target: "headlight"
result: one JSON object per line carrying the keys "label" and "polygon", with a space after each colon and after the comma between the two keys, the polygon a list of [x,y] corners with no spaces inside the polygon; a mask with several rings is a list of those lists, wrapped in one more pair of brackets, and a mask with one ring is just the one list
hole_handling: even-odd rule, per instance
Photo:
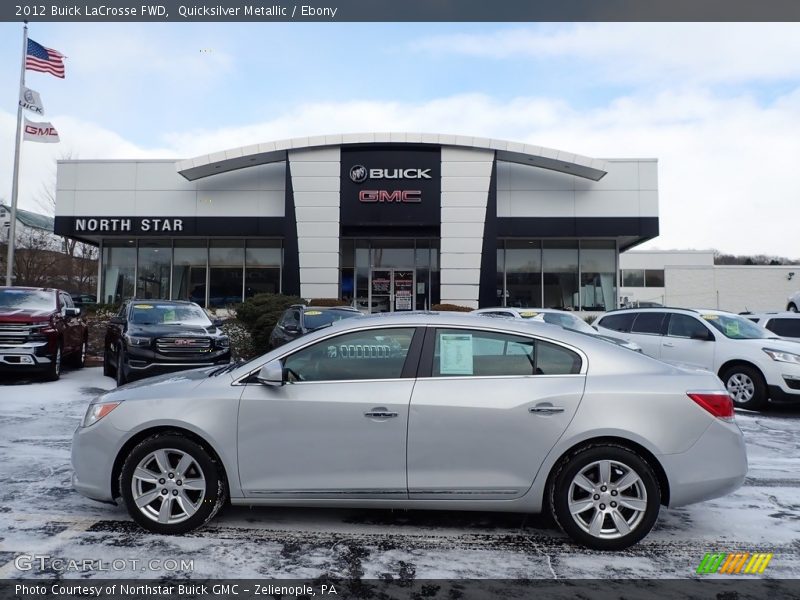
{"label": "headlight", "polygon": [[221,348],[226,348],[230,347],[230,341],[229,337],[221,337],[217,339],[217,346]]}
{"label": "headlight", "polygon": [[131,346],[145,346],[150,344],[151,339],[147,337],[143,337],[127,335],[125,337],[126,342]]}
{"label": "headlight", "polygon": [[88,408],[83,421],[83,427],[87,427],[95,423],[108,414],[118,406],[121,402],[103,402],[99,403],[91,404]]}
{"label": "headlight", "polygon": [[766,348],[763,348],[763,351],[769,355],[774,361],[800,365],[800,355],[784,351]]}

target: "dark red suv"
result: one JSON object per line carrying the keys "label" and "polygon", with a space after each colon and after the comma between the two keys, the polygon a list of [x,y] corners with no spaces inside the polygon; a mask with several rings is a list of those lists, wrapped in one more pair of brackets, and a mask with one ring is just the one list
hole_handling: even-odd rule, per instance
{"label": "dark red suv", "polygon": [[0,287],[0,372],[13,372],[33,371],[42,372],[48,380],[59,379],[63,361],[77,368],[83,367],[86,354],[88,331],[86,324],[80,317],[81,310],[75,307],[69,294],[61,290],[45,288],[13,287]]}

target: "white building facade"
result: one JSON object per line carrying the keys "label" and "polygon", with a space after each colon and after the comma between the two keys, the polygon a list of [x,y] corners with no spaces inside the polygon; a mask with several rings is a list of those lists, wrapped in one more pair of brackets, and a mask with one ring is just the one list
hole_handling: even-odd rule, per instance
{"label": "white building facade", "polygon": [[307,299],[337,298],[371,312],[425,309],[442,302],[471,307],[499,305],[559,307],[574,310],[606,310],[618,305],[618,253],[658,235],[657,161],[650,159],[594,159],[568,152],[504,141],[434,134],[372,133],[301,138],[253,145],[186,160],[141,161],[70,160],[58,162],[55,232],[101,246],[98,300],[113,303],[127,297],[190,299],[209,307],[231,304],[259,292],[294,294]]}

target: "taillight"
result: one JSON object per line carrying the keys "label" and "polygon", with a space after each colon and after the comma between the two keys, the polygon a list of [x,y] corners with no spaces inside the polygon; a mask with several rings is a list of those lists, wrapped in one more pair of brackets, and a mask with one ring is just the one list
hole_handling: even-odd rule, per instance
{"label": "taillight", "polygon": [[698,391],[694,392],[687,392],[687,395],[696,403],[707,411],[716,418],[733,421],[734,417],[734,410],[733,403],[728,393],[723,391]]}

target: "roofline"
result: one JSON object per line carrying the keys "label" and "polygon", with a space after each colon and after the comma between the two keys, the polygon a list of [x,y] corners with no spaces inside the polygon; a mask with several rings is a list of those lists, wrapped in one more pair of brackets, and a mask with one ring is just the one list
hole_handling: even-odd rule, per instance
{"label": "roofline", "polygon": [[535,166],[597,181],[607,174],[606,161],[546,147],[496,139],[443,134],[389,132],[383,133],[366,133],[340,134],[294,138],[239,147],[175,162],[177,172],[190,181],[248,167],[287,160],[289,150],[303,150],[339,146],[371,144],[404,144],[467,148],[493,151],[498,160]]}

